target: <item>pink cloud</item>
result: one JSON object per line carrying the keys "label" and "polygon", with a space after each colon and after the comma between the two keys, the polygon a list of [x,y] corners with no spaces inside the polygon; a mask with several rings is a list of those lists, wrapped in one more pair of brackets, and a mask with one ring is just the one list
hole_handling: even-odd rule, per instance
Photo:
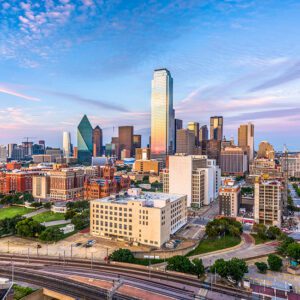
{"label": "pink cloud", "polygon": [[26,95],[10,89],[3,87],[0,86],[0,93],[2,93],[13,96],[24,99],[30,101],[38,102],[41,100],[38,98]]}

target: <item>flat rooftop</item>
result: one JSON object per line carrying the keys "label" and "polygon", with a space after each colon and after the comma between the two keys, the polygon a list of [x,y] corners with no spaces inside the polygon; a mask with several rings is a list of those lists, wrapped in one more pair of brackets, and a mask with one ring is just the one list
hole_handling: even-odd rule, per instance
{"label": "flat rooftop", "polygon": [[130,195],[127,193],[115,195],[112,195],[104,198],[93,200],[93,202],[106,203],[122,204],[126,204],[130,201],[135,201],[146,202],[146,206],[153,207],[155,207],[155,201],[167,201],[169,200],[171,202],[175,201],[184,196],[185,195],[177,194],[158,193],[152,192],[142,192],[141,194],[137,195]]}

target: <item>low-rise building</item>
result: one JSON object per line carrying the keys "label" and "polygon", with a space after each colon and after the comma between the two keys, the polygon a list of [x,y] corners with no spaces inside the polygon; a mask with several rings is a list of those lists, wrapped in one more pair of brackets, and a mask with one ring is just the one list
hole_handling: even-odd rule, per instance
{"label": "low-rise building", "polygon": [[162,168],[163,164],[161,161],[155,160],[136,160],[133,166],[133,171],[140,173],[148,173],[146,174],[153,173],[158,174],[159,172]]}
{"label": "low-rise building", "polygon": [[156,247],[160,247],[170,239],[170,236],[176,232],[187,223],[187,199],[185,195],[180,195],[160,193],[156,193],[142,192],[141,189],[134,188],[125,193],[91,201],[90,208],[91,235],[109,238],[121,239]]}
{"label": "low-rise building", "polygon": [[73,224],[69,224],[64,227],[61,227],[60,230],[64,233],[62,234],[67,234],[73,232],[74,232],[75,228],[75,225]]}
{"label": "low-rise building", "polygon": [[67,212],[67,208],[66,203],[62,202],[58,202],[54,203],[51,207],[51,211],[55,213],[61,213],[65,214]]}
{"label": "low-rise building", "polygon": [[249,171],[250,175],[257,176],[265,175],[269,178],[271,179],[280,178],[284,177],[284,173],[282,169],[282,167],[276,160],[263,158],[257,158],[252,161],[252,162],[249,167]]}

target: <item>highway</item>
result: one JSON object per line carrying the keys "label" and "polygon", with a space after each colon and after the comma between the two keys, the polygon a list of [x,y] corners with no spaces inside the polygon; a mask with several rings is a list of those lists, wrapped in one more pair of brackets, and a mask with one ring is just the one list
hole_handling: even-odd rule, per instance
{"label": "highway", "polygon": [[[86,299],[107,299],[110,290],[115,292],[110,299],[135,299],[134,295],[127,294],[128,291],[143,291],[146,295],[153,294],[157,300],[162,299],[210,299],[208,296],[201,298],[200,291],[204,290],[216,293],[220,295],[219,300],[223,294],[231,297],[239,297],[243,296],[244,299],[251,299],[251,294],[242,290],[231,287],[223,286],[215,284],[211,285],[201,281],[194,276],[185,275],[172,272],[163,272],[154,270],[150,270],[145,267],[122,265],[105,264],[97,262],[92,263],[88,261],[80,260],[73,261],[67,260],[64,261],[53,258],[31,257],[28,264],[28,257],[20,256],[1,255],[0,259],[2,266],[0,272],[1,276],[9,276],[12,272],[12,263],[14,266],[14,277],[18,280],[32,283],[43,286],[81,298],[84,294]],[[76,286],[75,293],[78,295],[73,294],[74,286]],[[106,287],[101,287],[105,281]],[[94,286],[97,282],[101,286]]]}

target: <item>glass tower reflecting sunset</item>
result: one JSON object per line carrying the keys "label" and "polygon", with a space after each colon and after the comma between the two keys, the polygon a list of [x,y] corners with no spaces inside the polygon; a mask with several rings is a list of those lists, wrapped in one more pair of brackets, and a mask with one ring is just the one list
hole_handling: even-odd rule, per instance
{"label": "glass tower reflecting sunset", "polygon": [[168,154],[173,154],[174,150],[174,120],[173,97],[173,80],[170,73],[167,69],[158,69],[154,71],[152,83],[151,112],[151,156],[155,158],[156,157],[162,157],[162,158]]}

